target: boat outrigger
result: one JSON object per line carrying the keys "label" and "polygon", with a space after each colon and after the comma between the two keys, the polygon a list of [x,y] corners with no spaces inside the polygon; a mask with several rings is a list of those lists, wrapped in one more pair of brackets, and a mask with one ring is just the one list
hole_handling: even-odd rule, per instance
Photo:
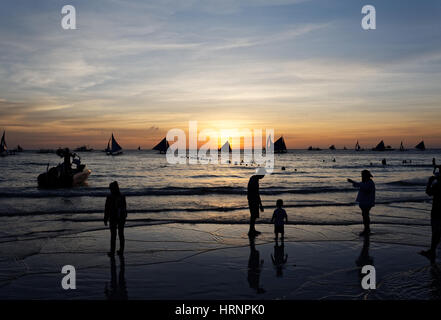
{"label": "boat outrigger", "polygon": [[[85,165],[81,164],[81,158],[75,153],[71,153],[68,148],[64,149],[58,149],[56,153],[59,156],[64,158],[64,163],[61,163],[56,166],[49,169],[49,163],[45,173],[40,174],[38,177],[38,186],[41,188],[51,189],[60,188],[68,188],[83,185],[86,181],[91,173],[91,170],[87,169]],[[72,163],[76,165],[75,169],[71,168],[70,159],[72,156]]]}

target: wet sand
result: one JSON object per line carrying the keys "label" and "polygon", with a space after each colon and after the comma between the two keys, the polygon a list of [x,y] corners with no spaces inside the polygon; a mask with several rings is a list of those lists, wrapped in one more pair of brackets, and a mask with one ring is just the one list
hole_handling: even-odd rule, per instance
{"label": "wet sand", "polygon": [[[244,224],[167,224],[131,226],[129,221],[126,231],[126,252],[124,261],[116,257],[114,263],[106,255],[109,244],[109,230],[103,229],[43,238],[2,243],[0,250],[0,299],[220,299],[439,299],[441,295],[441,273],[424,258],[417,254],[430,240],[430,226],[394,226],[393,234],[387,225],[373,225],[374,233],[367,242],[357,236],[361,226],[336,226],[288,225],[283,249],[275,246],[271,224],[258,224],[258,229],[263,232],[254,242],[250,242],[246,234],[248,226]],[[365,264],[375,265],[377,276],[377,289],[369,291],[361,289],[360,267]],[[72,265],[76,267],[77,290],[62,290],[62,265]],[[288,254],[286,262],[278,267],[274,265],[271,255],[284,258]],[[412,245],[408,244],[409,235],[412,235]],[[426,233],[427,237],[417,236]]]}

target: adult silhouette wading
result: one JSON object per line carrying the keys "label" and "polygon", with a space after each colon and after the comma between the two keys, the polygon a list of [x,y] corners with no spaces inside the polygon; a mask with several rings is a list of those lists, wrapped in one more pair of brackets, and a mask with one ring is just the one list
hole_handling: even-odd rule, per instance
{"label": "adult silhouette wading", "polygon": [[361,173],[362,178],[362,182],[357,182],[351,179],[348,179],[348,182],[352,183],[354,187],[358,188],[359,190],[356,200],[359,204],[359,206],[362,212],[363,221],[364,229],[360,234],[360,236],[368,235],[371,233],[370,224],[370,212],[371,208],[375,206],[375,194],[376,190],[375,188],[375,184],[372,179],[372,175],[369,170],[363,170]]}
{"label": "adult silhouette wading", "polygon": [[259,210],[264,213],[264,210],[260,196],[259,191],[259,182],[265,175],[267,171],[263,168],[259,168],[256,174],[252,176],[249,180],[247,190],[247,197],[249,206],[250,214],[250,223],[248,235],[251,237],[253,237],[261,233],[255,229],[255,223],[257,218],[259,218]]}
{"label": "adult silhouette wading", "polygon": [[109,222],[109,224],[111,235],[111,248],[109,253],[108,251],[108,257],[113,257],[115,253],[116,241],[116,236],[118,231],[118,235],[120,243],[120,248],[117,253],[118,255],[123,256],[125,246],[124,227],[127,215],[126,202],[125,196],[121,194],[117,181],[113,181],[109,186],[111,194],[106,199],[105,207],[104,224],[107,226]]}
{"label": "adult silhouette wading", "polygon": [[440,170],[440,166],[435,166],[434,175],[430,177],[427,183],[426,189],[426,193],[433,198],[431,214],[431,222],[432,234],[431,245],[430,250],[422,251],[419,253],[428,258],[432,262],[430,263],[435,263],[436,257],[436,250],[441,238],[441,178],[440,171],[436,172],[437,169]]}

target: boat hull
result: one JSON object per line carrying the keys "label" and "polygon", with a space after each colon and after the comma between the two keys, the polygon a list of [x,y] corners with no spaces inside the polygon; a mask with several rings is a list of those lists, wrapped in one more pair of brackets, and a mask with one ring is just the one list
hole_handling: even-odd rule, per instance
{"label": "boat hull", "polygon": [[38,176],[38,184],[39,188],[48,189],[66,188],[70,188],[76,186],[83,185],[87,180],[91,173],[91,170],[84,168],[80,171],[74,171],[71,176],[63,176],[60,171],[60,167],[54,167],[47,172],[43,173]]}
{"label": "boat hull", "polygon": [[88,178],[91,173],[91,170],[87,169],[84,169],[83,171],[73,175],[73,179],[72,186],[79,186],[84,184]]}
{"label": "boat hull", "polygon": [[113,156],[123,155],[122,154],[124,153],[121,151],[117,151],[119,152],[106,152],[106,155]]}

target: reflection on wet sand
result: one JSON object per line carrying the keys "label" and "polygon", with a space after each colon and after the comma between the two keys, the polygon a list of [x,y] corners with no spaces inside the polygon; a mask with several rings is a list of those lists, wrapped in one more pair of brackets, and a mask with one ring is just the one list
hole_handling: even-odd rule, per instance
{"label": "reflection on wet sand", "polygon": [[276,240],[274,248],[274,254],[271,254],[271,258],[274,266],[275,266],[276,270],[276,276],[278,277],[282,277],[283,275],[283,270],[284,266],[286,263],[288,258],[288,254],[285,254],[285,248],[283,240],[279,246],[279,244],[277,240]]}
{"label": "reflection on wet sand", "polygon": [[105,290],[105,295],[108,300],[128,300],[128,295],[125,276],[125,261],[123,256],[120,256],[120,264],[119,277],[117,280],[116,270],[116,266],[115,257],[110,258],[111,273],[110,290],[108,287],[108,283],[106,283]]}
{"label": "reflection on wet sand", "polygon": [[248,278],[249,287],[255,290],[259,294],[266,292],[260,285],[260,276],[264,260],[260,260],[260,255],[259,251],[255,247],[255,241],[254,237],[249,237],[250,254],[248,264],[248,275],[247,280]]}
{"label": "reflection on wet sand", "polygon": [[370,237],[369,235],[365,235],[364,237],[363,246],[360,254],[356,261],[356,265],[361,268],[366,265],[372,265],[374,264],[374,260],[373,257],[369,256]]}
{"label": "reflection on wet sand", "polygon": [[431,266],[430,276],[431,274],[430,291],[432,299],[438,300],[441,299],[441,271],[438,266],[438,265],[435,264]]}

